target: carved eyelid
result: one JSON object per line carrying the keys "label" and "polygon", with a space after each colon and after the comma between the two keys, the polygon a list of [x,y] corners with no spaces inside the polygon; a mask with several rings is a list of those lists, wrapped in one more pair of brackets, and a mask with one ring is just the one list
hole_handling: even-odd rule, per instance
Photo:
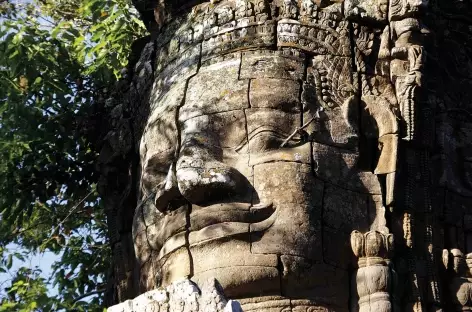
{"label": "carved eyelid", "polygon": [[[143,173],[149,173],[152,169],[153,173],[160,173],[167,174],[168,169],[175,160],[175,147],[158,153],[156,153],[151,156],[146,155],[146,157],[142,164]],[[162,170],[153,171],[157,168],[162,169]]]}
{"label": "carved eyelid", "polygon": [[285,139],[290,133],[281,129],[277,127],[269,126],[265,126],[263,125],[256,128],[248,134],[248,140],[250,141],[258,136],[266,133],[270,133],[275,134],[275,136]]}
{"label": "carved eyelid", "polygon": [[[291,134],[287,132],[280,129],[280,128],[268,126],[261,126],[251,131],[248,135],[248,141],[244,140],[236,149],[237,152],[245,148],[249,148],[250,143],[253,147],[256,142],[256,146],[261,143],[265,140],[268,145],[272,145],[274,144],[273,140],[276,139],[279,143],[275,144],[272,148],[268,147],[267,150],[274,150],[275,146],[279,147],[280,143],[281,143]],[[292,139],[297,141],[298,135]]]}
{"label": "carved eyelid", "polygon": [[[235,147],[235,151],[239,153],[242,150],[246,148],[248,148],[250,142],[259,136],[262,136],[261,132],[266,132],[277,133],[277,132],[271,129],[255,132],[258,130],[263,127],[258,127],[260,128],[255,129],[250,133],[249,133],[247,138],[244,139],[239,145]],[[282,137],[280,134],[279,136],[282,138]]]}

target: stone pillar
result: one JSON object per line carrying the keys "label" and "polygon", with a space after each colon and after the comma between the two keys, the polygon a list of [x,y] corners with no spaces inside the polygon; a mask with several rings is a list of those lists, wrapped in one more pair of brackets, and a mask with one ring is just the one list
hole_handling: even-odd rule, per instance
{"label": "stone pillar", "polygon": [[386,234],[376,231],[370,231],[364,234],[354,230],[351,234],[351,246],[354,253],[358,260],[358,268],[356,272],[356,283],[357,293],[359,297],[359,312],[392,312],[391,293],[392,276],[390,268],[390,259],[393,246],[393,234]]}
{"label": "stone pillar", "polygon": [[454,311],[472,311],[472,252],[465,255],[458,249],[451,249],[450,251],[446,250],[443,251],[443,261],[446,269],[449,269],[451,279],[448,284]]}

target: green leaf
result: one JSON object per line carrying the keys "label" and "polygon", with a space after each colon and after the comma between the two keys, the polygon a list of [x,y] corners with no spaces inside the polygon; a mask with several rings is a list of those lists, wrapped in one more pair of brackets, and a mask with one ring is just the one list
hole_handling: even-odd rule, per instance
{"label": "green leaf", "polygon": [[13,261],[13,255],[11,254],[9,254],[7,259],[6,266],[9,271],[12,267]]}
{"label": "green leaf", "polygon": [[11,55],[10,53],[9,59],[12,59],[16,56],[20,54],[19,50],[15,50]]}

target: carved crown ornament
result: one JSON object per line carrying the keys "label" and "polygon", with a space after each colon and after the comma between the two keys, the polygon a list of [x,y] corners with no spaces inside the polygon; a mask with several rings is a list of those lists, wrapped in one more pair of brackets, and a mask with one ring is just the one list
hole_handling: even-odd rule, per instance
{"label": "carved crown ornament", "polygon": [[[346,17],[351,18],[361,18],[377,22],[385,22],[387,19],[392,21],[416,15],[428,6],[430,0],[324,0],[278,0],[274,1],[260,0],[235,0],[222,2],[234,2],[236,7],[256,5],[259,6],[263,3],[279,7],[279,13],[282,18],[316,18],[319,10],[329,7],[342,6]],[[148,28],[160,27],[179,13],[206,3],[212,7],[217,7],[222,0],[133,0],[134,5],[140,13],[145,23]]]}

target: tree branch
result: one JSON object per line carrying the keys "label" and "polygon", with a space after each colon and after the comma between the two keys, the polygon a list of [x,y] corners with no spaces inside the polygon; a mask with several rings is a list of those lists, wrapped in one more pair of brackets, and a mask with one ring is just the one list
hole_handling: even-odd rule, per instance
{"label": "tree branch", "polygon": [[86,293],[74,299],[73,303],[75,304],[77,302],[87,297],[98,294],[104,293],[107,290],[104,288],[102,289],[100,289]]}

